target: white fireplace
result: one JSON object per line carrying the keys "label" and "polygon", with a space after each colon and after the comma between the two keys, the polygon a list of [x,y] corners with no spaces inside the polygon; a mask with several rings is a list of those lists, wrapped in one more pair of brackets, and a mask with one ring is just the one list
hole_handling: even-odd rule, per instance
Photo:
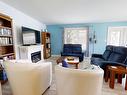
{"label": "white fireplace", "polygon": [[43,55],[43,45],[32,45],[30,46],[21,46],[19,47],[20,59],[27,59],[33,62],[38,62],[36,61],[44,60]]}

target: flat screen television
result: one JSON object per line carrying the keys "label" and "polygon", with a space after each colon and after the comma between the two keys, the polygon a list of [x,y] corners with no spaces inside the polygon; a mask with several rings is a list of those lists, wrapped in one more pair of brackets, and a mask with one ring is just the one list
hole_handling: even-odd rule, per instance
{"label": "flat screen television", "polygon": [[40,44],[40,31],[39,31],[25,27],[22,27],[22,37],[23,45],[33,45]]}

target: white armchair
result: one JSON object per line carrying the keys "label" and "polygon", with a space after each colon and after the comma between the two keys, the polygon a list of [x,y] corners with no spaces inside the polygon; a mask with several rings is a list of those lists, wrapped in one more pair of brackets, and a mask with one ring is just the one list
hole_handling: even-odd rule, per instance
{"label": "white armchair", "polygon": [[103,73],[104,73],[102,69],[97,67],[94,67],[94,69],[87,69],[83,70],[79,69],[72,69],[63,67],[59,65],[55,67],[56,83],[57,91],[57,95],[101,95],[101,91],[103,82]]}
{"label": "white armchair", "polygon": [[33,63],[28,63],[24,61],[23,63],[11,61],[5,61],[4,64],[5,70],[7,74],[8,79],[13,93],[13,95],[42,95],[43,92],[51,85],[52,75],[52,66],[51,62],[41,63],[43,64]]}

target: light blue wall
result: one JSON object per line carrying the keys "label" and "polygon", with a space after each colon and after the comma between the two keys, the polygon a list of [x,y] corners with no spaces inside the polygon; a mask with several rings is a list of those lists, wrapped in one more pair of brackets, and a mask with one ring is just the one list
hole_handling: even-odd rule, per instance
{"label": "light blue wall", "polygon": [[[113,26],[127,26],[127,22],[106,22],[104,23],[93,23],[77,24],[71,24],[55,25],[47,25],[47,28],[48,30],[51,34],[51,44],[52,54],[55,55],[60,55],[60,53],[62,50],[63,43],[62,38],[63,40],[63,34],[64,28],[69,27],[85,27],[89,26],[89,37],[94,30],[97,38],[97,43],[93,45],[94,44],[89,43],[89,48],[91,52],[92,50],[92,52],[97,53],[103,53],[105,48],[106,44],[107,35],[108,27]],[[93,50],[93,46],[94,48],[94,52]]]}

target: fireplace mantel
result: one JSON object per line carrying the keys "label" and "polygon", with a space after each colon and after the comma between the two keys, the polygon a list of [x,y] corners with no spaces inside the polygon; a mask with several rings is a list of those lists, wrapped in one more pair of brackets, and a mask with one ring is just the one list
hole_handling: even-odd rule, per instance
{"label": "fireplace mantel", "polygon": [[19,49],[20,55],[20,59],[27,59],[31,61],[31,54],[37,52],[41,51],[41,60],[44,60],[43,55],[43,45],[33,45],[29,46],[20,46]]}

